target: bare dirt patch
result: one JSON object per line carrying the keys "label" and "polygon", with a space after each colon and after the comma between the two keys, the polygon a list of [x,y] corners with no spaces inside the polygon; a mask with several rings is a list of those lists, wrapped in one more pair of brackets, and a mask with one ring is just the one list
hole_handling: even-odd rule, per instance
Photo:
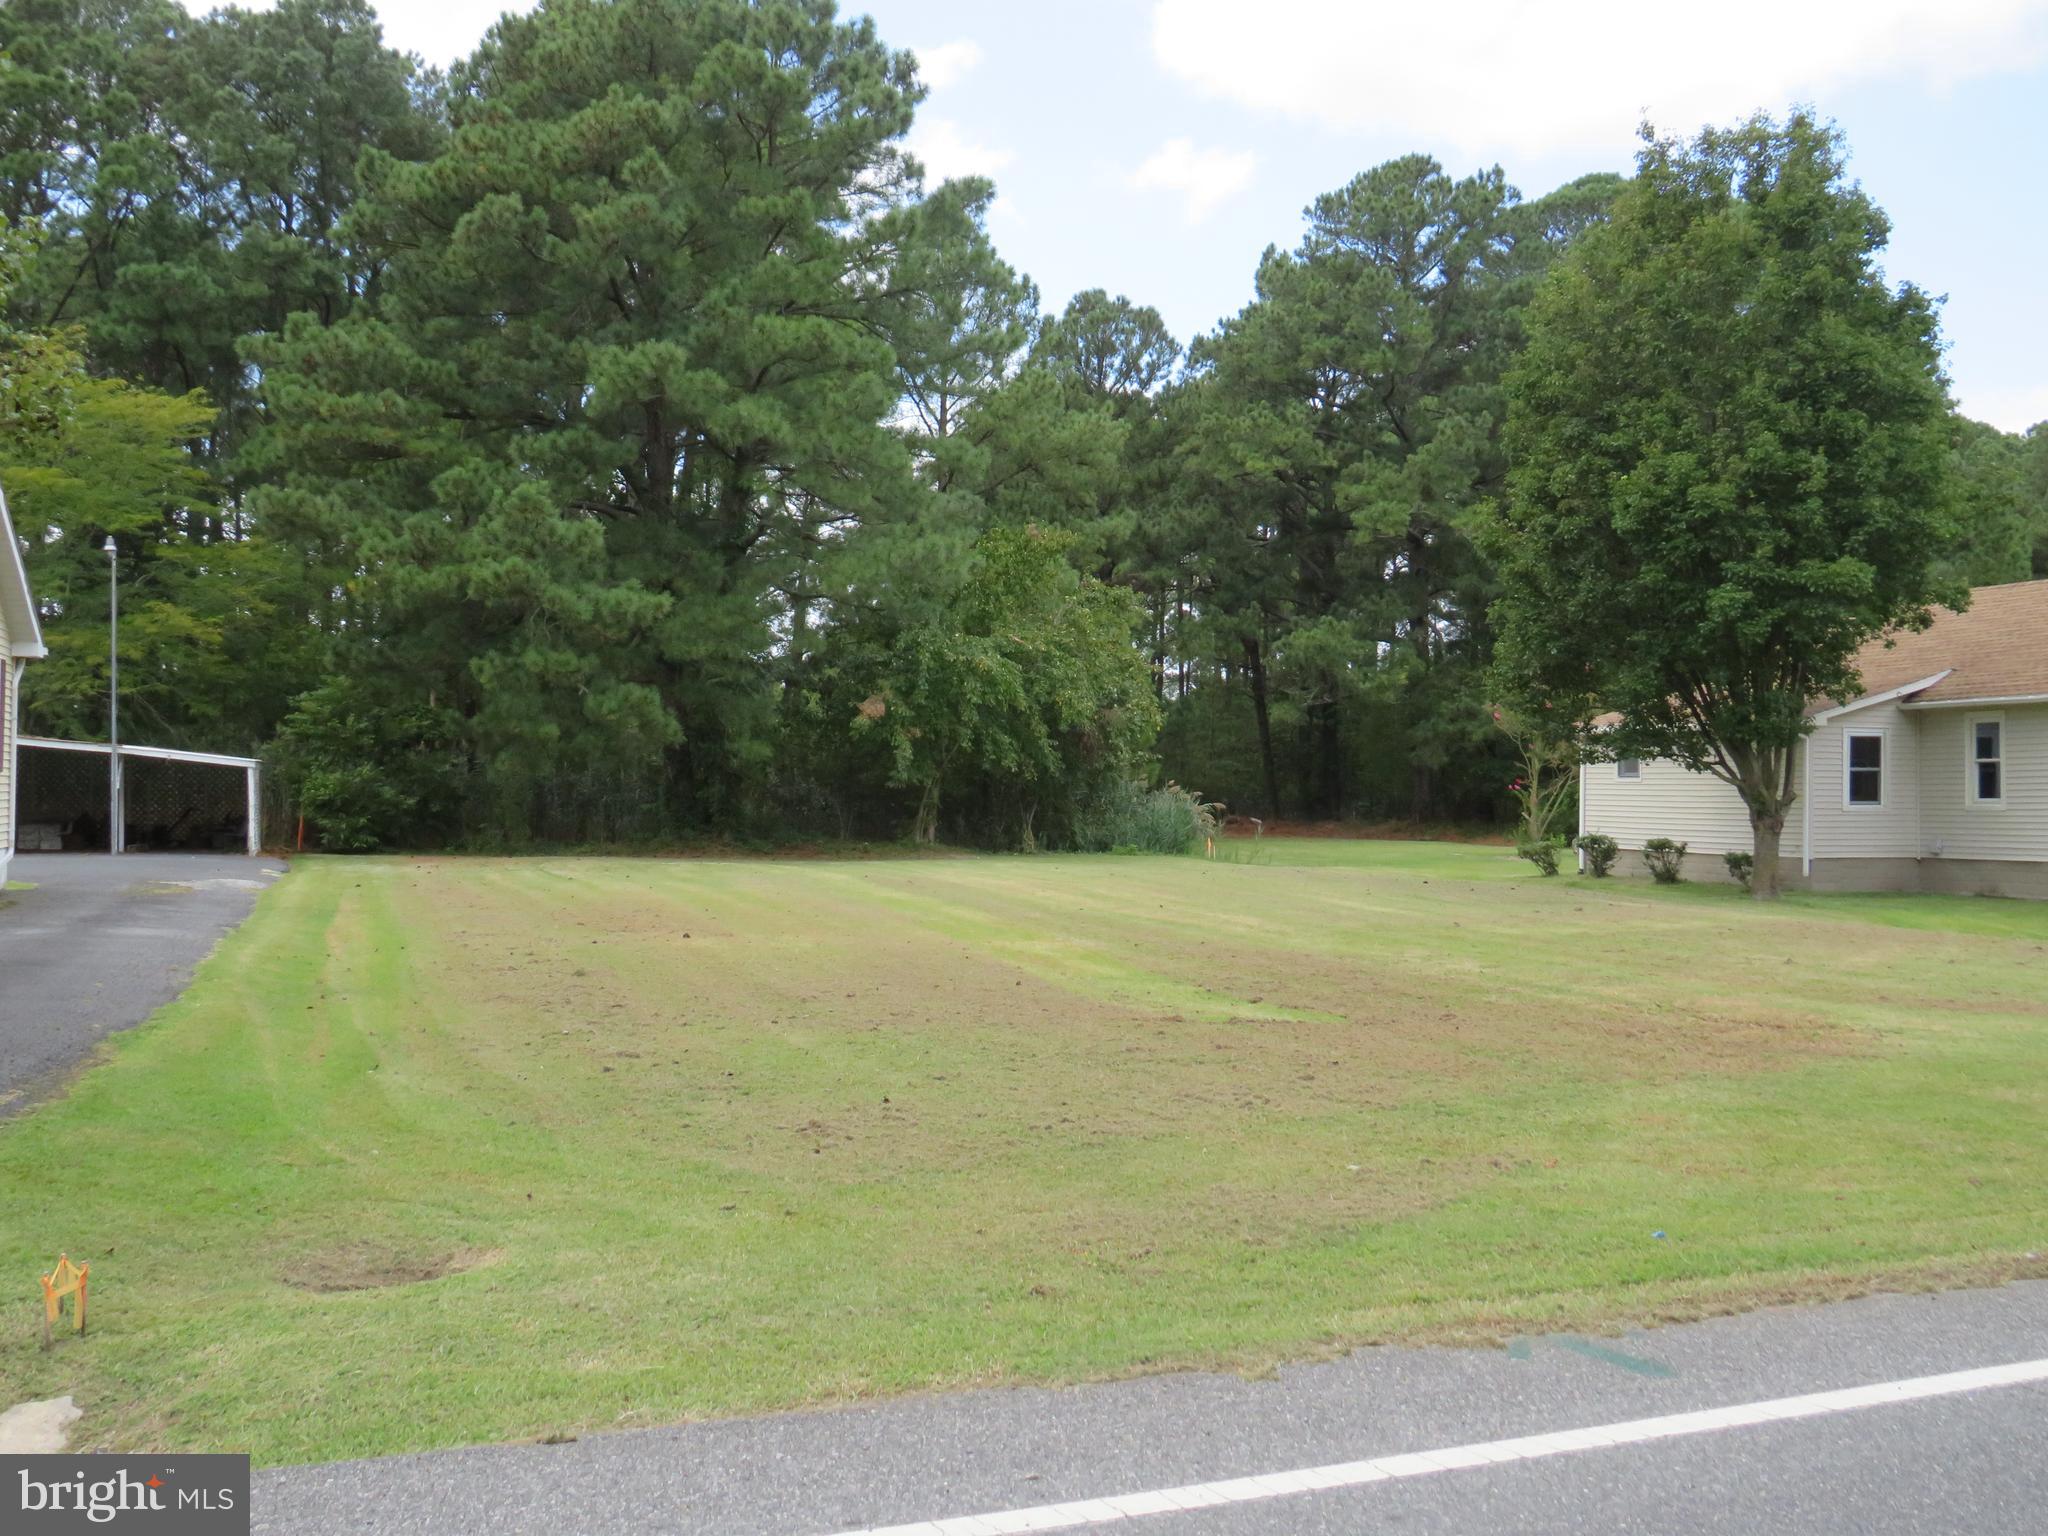
{"label": "bare dirt patch", "polygon": [[320,1250],[299,1257],[279,1270],[279,1278],[289,1286],[323,1295],[413,1285],[457,1274],[494,1261],[499,1255],[495,1249],[462,1248],[435,1254],[374,1244],[356,1243]]}

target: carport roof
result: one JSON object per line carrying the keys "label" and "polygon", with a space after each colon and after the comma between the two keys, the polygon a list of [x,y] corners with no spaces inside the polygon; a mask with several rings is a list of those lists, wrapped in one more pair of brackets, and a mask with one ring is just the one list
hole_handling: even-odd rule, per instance
{"label": "carport roof", "polygon": [[[120,748],[123,757],[149,758],[188,763],[243,768],[260,768],[260,759],[236,756],[123,743]],[[16,739],[20,748],[38,748],[106,755],[111,755],[113,748],[109,743],[76,741],[23,736]]]}

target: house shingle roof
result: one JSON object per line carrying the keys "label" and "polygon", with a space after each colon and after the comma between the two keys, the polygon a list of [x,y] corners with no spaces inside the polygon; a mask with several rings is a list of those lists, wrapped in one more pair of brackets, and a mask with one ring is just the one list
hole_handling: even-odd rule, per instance
{"label": "house shingle roof", "polygon": [[2048,696],[2048,579],[1974,588],[1968,610],[1936,609],[1934,622],[1926,631],[1901,633],[1867,644],[1855,658],[1866,694],[1885,692],[1945,671],[1949,675],[1911,696],[1911,702],[1924,703]]}
{"label": "house shingle roof", "polygon": [[[2048,579],[1973,588],[1970,608],[1961,612],[1939,607],[1927,631],[1899,633],[1867,643],[1854,658],[1864,686],[1859,698],[1892,691],[1946,672],[1937,682],[1908,696],[1908,703],[1930,703],[2048,697]],[[1819,697],[1807,707],[1810,715],[1835,707],[1836,701]],[[1609,712],[1594,718],[1592,725],[1606,728],[1619,722],[1621,715]]]}

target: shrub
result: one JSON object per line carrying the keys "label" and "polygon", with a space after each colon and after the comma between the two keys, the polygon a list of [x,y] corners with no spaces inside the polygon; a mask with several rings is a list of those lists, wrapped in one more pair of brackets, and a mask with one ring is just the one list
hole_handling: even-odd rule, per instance
{"label": "shrub", "polygon": [[1731,851],[1724,853],[1723,857],[1730,876],[1738,882],[1744,890],[1750,890],[1754,871],[1754,855],[1748,852]]}
{"label": "shrub", "polygon": [[1558,872],[1559,844],[1548,838],[1539,840],[1526,838],[1518,839],[1516,850],[1517,856],[1534,863],[1544,877],[1555,876]]}
{"label": "shrub", "polygon": [[1577,838],[1577,847],[1585,856],[1586,872],[1597,878],[1605,878],[1609,876],[1619,854],[1619,846],[1614,838],[1600,834],[1586,834]]}
{"label": "shrub", "polygon": [[1222,806],[1202,800],[1198,794],[1172,783],[1150,791],[1126,781],[1112,787],[1099,799],[1076,815],[1074,822],[1074,847],[1083,852],[1186,854],[1196,851],[1217,833]]}
{"label": "shrub", "polygon": [[460,759],[447,742],[444,719],[430,708],[382,699],[354,680],[336,679],[298,697],[265,756],[291,807],[310,824],[318,847],[332,852],[357,852],[443,842],[462,789]]}
{"label": "shrub", "polygon": [[1687,851],[1687,844],[1664,838],[1654,838],[1645,842],[1642,852],[1653,878],[1658,884],[1680,884],[1682,861]]}

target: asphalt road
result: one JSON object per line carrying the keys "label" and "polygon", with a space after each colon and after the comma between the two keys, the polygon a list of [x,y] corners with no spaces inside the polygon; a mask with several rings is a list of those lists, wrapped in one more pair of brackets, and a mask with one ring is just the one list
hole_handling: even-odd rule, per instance
{"label": "asphalt road", "polygon": [[140,1022],[182,990],[196,965],[226,932],[246,917],[260,891],[281,871],[277,862],[259,857],[200,854],[19,854],[10,862],[8,882],[31,884],[33,889],[0,892],[0,1119],[56,1088],[104,1036]]}
{"label": "asphalt road", "polygon": [[[816,1536],[920,1521],[919,1536],[988,1536],[983,1515],[1744,1404],[2048,1358],[2048,1282],[2024,1282],[1993,1291],[1879,1297],[1823,1308],[1776,1310],[1612,1339],[1528,1338],[1505,1350],[1372,1349],[1338,1361],[1286,1369],[1269,1381],[1185,1374],[1058,1390],[996,1390],[902,1400],[859,1408],[593,1436],[572,1444],[497,1447],[258,1473],[253,1528],[264,1533],[701,1533],[706,1536]],[[1077,1527],[1171,1536],[1338,1532],[1966,1532],[1986,1536],[2048,1529],[2048,1390],[2037,1380],[1609,1447]]]}

